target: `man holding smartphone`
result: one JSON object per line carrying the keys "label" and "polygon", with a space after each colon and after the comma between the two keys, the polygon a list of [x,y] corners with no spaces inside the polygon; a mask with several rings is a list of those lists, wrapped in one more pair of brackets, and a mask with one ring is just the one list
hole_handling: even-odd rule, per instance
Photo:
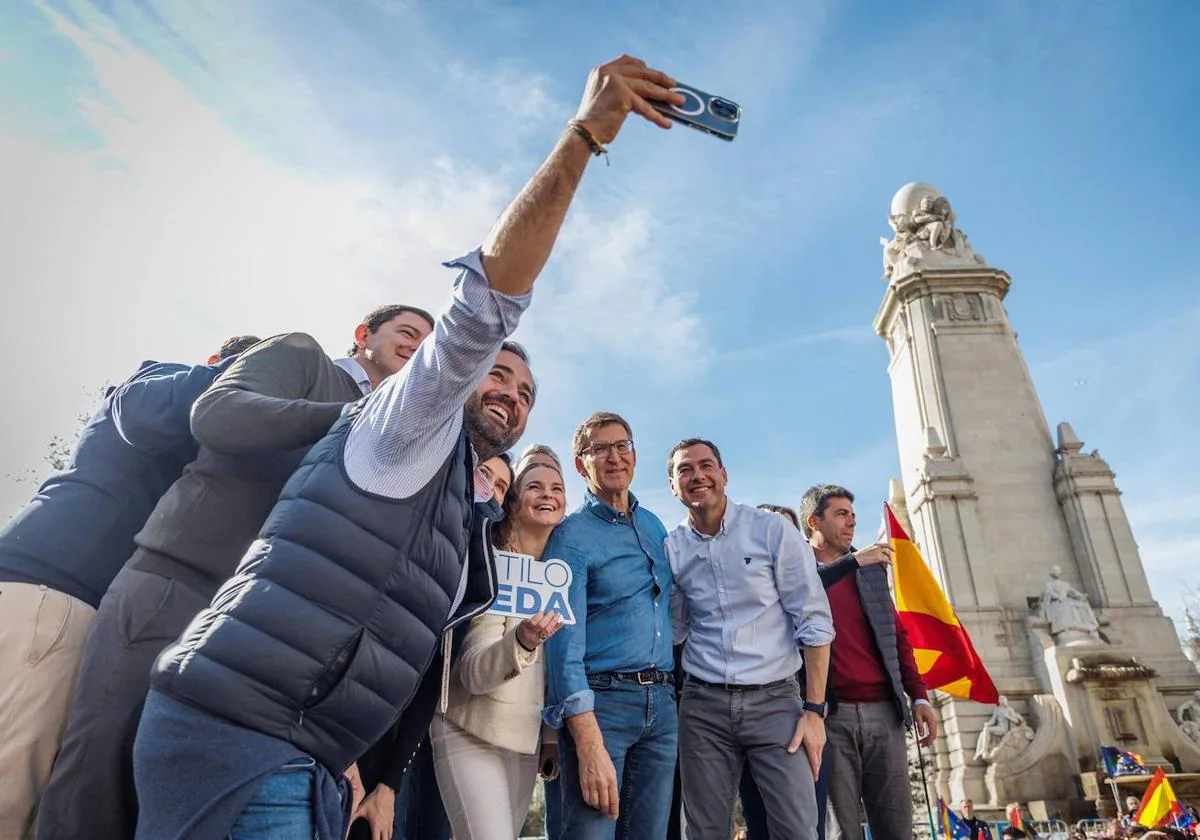
{"label": "man holding smartphone", "polygon": [[357,777],[355,762],[399,720],[403,736],[423,736],[430,722],[440,683],[442,634],[487,609],[496,594],[487,526],[478,508],[493,492],[475,466],[511,447],[523,432],[534,401],[533,379],[525,350],[508,339],[525,312],[590,157],[615,138],[633,111],[665,128],[671,125],[647,100],[675,101],[672,79],[628,55],[592,70],[578,112],[541,167],[501,216],[481,248],[450,264],[459,269],[449,302],[402,375],[392,376],[337,421],[295,472],[236,573],[157,663],[135,746],[135,773],[141,805],[137,838],[194,836],[342,840],[355,802],[343,776]]}

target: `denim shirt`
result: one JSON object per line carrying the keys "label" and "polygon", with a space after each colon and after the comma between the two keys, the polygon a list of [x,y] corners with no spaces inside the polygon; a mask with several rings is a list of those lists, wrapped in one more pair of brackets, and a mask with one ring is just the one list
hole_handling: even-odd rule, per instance
{"label": "denim shirt", "polygon": [[563,627],[546,643],[547,703],[543,715],[547,725],[560,729],[564,719],[594,710],[594,696],[587,677],[608,672],[631,672],[655,668],[667,671],[673,670],[670,603],[672,575],[665,551],[666,528],[654,514],[640,507],[631,493],[629,516],[588,493],[582,506],[567,517],[553,532],[542,557],[567,561],[573,573],[568,599],[577,623]]}

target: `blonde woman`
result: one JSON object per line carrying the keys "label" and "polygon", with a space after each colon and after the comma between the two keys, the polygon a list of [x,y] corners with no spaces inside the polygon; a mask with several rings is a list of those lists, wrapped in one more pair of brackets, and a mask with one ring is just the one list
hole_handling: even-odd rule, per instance
{"label": "blonde woman", "polygon": [[[437,781],[456,840],[512,840],[517,837],[526,817],[539,769],[550,779],[557,775],[557,749],[552,730],[542,728],[541,714],[544,698],[544,669],[541,645],[563,625],[558,613],[540,613],[525,620],[486,613],[471,621],[459,659],[451,672],[448,691],[443,695],[444,711],[432,721],[431,736]],[[550,533],[565,515],[565,492],[561,471],[541,461],[523,464],[504,502],[506,518],[494,528],[494,543],[502,550],[529,555],[539,562]]]}

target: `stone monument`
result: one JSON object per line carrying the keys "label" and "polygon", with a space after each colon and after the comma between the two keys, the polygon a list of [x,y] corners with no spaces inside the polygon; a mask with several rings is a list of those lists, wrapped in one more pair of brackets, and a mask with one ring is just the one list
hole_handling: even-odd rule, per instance
{"label": "stone monument", "polygon": [[935,749],[938,791],[952,803],[966,798],[998,808],[1008,801],[1046,800],[1064,813],[1087,798],[1102,806],[1109,793],[1096,784],[1101,743],[1141,754],[1147,762],[1182,771],[1200,771],[1200,676],[1184,656],[1172,624],[1153,599],[1112,471],[1096,451],[1087,454],[1070,424],[1060,423],[1054,441],[1003,303],[1013,281],[974,250],[947,198],[927,183],[908,183],[895,194],[887,221],[894,235],[881,239],[886,290],[873,327],[887,345],[902,476],[898,482],[914,537],[1006,700],[997,708],[935,695],[942,723]]}

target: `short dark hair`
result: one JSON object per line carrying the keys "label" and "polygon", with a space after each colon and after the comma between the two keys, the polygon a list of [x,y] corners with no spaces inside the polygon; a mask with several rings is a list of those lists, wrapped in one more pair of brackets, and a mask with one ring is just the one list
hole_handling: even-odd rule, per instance
{"label": "short dark hair", "polygon": [[723,468],[723,464],[722,457],[718,448],[714,443],[709,440],[696,437],[682,439],[669,451],[667,459],[667,471],[670,478],[673,474],[672,470],[673,460],[673,456],[678,452],[696,445],[703,445],[708,447],[713,453],[716,459],[718,466]]}
{"label": "short dark hair", "polygon": [[622,426],[632,440],[633,435],[630,425],[623,417],[616,413],[600,411],[592,414],[579,425],[575,431],[572,444],[573,453],[576,458],[582,456],[583,450],[587,447],[590,433],[594,430],[608,425],[617,424]]}
{"label": "short dark hair", "polygon": [[251,335],[242,335],[229,338],[222,344],[217,354],[218,360],[222,360],[239,355],[255,345],[261,341],[259,337]]}
{"label": "short dark hair", "polygon": [[799,514],[800,518],[800,527],[806,538],[811,538],[812,532],[808,525],[808,519],[813,516],[822,518],[830,502],[837,498],[844,498],[853,503],[855,498],[853,494],[845,488],[838,485],[826,484],[813,486],[806,491],[801,501]]}
{"label": "short dark hair", "polygon": [[1024,840],[1029,836],[1023,829],[1010,825],[1002,829],[1001,837],[1007,840]]}
{"label": "short dark hair", "polygon": [[500,352],[507,351],[514,354],[524,362],[526,366],[530,368],[532,384],[532,392],[533,400],[536,402],[538,387],[536,379],[532,374],[532,366],[529,353],[525,347],[520,343],[514,340],[507,339],[501,345]]}
{"label": "short dark hair", "polygon": [[[434,323],[434,317],[427,311],[415,306],[400,304],[395,304],[377,307],[362,318],[361,324],[367,327],[370,333],[375,333],[384,325],[403,313],[412,313],[424,319],[433,329]],[[357,343],[353,343],[346,354],[352,356],[357,350]]]}
{"label": "short dark hair", "polygon": [[789,520],[797,529],[800,529],[800,524],[797,513],[792,509],[788,507],[769,503],[762,503],[757,506],[758,509],[778,514]]}

